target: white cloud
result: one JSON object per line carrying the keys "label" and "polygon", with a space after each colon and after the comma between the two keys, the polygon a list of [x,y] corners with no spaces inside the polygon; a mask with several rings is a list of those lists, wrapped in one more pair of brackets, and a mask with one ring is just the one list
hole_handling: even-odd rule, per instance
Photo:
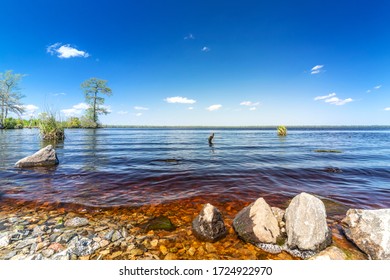
{"label": "white cloud", "polygon": [[210,48],[205,46],[200,50],[203,52],[209,52],[210,50]]}
{"label": "white cloud", "polygon": [[383,110],[390,111],[390,107],[388,107]]}
{"label": "white cloud", "polygon": [[347,103],[352,102],[353,100],[352,98],[342,99],[341,99],[337,97],[331,97],[333,98],[326,99],[325,102],[330,104],[339,105],[343,105]]}
{"label": "white cloud", "polygon": [[326,103],[341,106],[339,105],[344,105],[348,103],[353,101],[353,98],[341,99],[336,96],[336,93],[331,93],[331,94],[324,96],[318,96],[313,99],[316,100],[321,100],[325,102]]}
{"label": "white cloud", "polygon": [[118,111],[117,114],[121,115],[125,115],[128,114],[128,111]]}
{"label": "white cloud", "polygon": [[317,65],[313,67],[312,66],[311,73],[312,74],[317,74],[323,71],[322,68],[325,66],[323,65]]}
{"label": "white cloud", "polygon": [[252,107],[248,109],[251,111],[253,111],[257,109],[256,107]]}
{"label": "white cloud", "polygon": [[91,106],[85,103],[80,103],[78,104],[73,106],[73,108],[81,110],[83,110],[87,109]]}
{"label": "white cloud", "polygon": [[60,92],[62,93],[54,93],[51,95],[55,96],[64,95],[65,97],[66,93]]}
{"label": "white cloud", "polygon": [[373,88],[366,91],[368,93],[372,92],[374,90],[378,90],[383,86],[381,85],[376,85],[378,86],[374,86]]}
{"label": "white cloud", "polygon": [[142,116],[142,113],[136,113],[137,118],[138,117]]}
{"label": "white cloud", "polygon": [[23,108],[27,111],[35,111],[39,109],[40,108],[34,105],[30,104],[28,105],[23,105]]}
{"label": "white cloud", "polygon": [[71,107],[73,108],[65,109],[61,110],[62,113],[67,117],[73,116],[80,115],[82,114],[84,110],[88,109],[90,106],[88,104],[84,103],[80,103],[75,105]]}
{"label": "white cloud", "polygon": [[212,105],[206,108],[206,109],[210,111],[214,111],[218,110],[223,106],[219,104],[214,104],[216,105]]}
{"label": "white cloud", "polygon": [[194,35],[190,33],[191,34],[189,34],[183,38],[185,39],[183,40],[194,40],[195,39]]}
{"label": "white cloud", "polygon": [[139,106],[135,106],[134,109],[137,110],[148,110],[150,109],[145,107]]}
{"label": "white cloud", "polygon": [[195,108],[191,107],[188,107],[188,110],[193,110]]}
{"label": "white cloud", "polygon": [[335,94],[337,93],[331,93],[331,94],[324,96],[318,96],[313,99],[315,100],[321,100],[330,98],[337,95]]}
{"label": "white cloud", "polygon": [[196,100],[190,99],[189,99],[185,97],[175,96],[177,97],[169,97],[165,99],[166,102],[171,103],[177,103],[188,104],[192,104],[196,103]]}
{"label": "white cloud", "polygon": [[90,56],[87,52],[79,50],[73,47],[69,44],[65,44],[63,45],[60,43],[56,43],[47,47],[47,52],[51,54],[52,55],[57,55],[57,57],[62,58],[82,57],[86,58]]}
{"label": "white cloud", "polygon": [[22,107],[24,110],[23,114],[21,115],[24,117],[30,117],[34,116],[36,112],[39,108],[38,106],[31,104],[27,104],[29,105],[22,105]]}
{"label": "white cloud", "polygon": [[240,103],[240,105],[247,106],[253,106],[251,107],[255,106],[257,106],[261,103],[258,102],[244,101]]}

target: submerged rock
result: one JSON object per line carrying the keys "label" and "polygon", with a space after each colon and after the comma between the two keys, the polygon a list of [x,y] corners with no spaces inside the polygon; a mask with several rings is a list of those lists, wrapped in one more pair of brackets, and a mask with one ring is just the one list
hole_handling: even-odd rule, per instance
{"label": "submerged rock", "polygon": [[26,167],[38,167],[53,166],[59,164],[59,161],[55,150],[52,145],[49,145],[44,148],[43,148],[34,154],[26,157],[18,161],[15,165],[15,167],[23,168]]}
{"label": "submerged rock", "polygon": [[199,239],[203,241],[214,242],[221,239],[227,235],[227,231],[223,220],[222,215],[218,209],[211,204],[207,203],[203,208],[198,216],[193,220],[192,225],[192,229],[195,236]]}
{"label": "submerged rock", "polygon": [[[259,198],[253,203],[241,210],[236,216],[233,221],[233,226],[239,237],[245,241],[253,244],[263,249],[270,247],[260,243],[272,244],[276,244],[280,233],[278,222],[270,207],[263,198]],[[272,253],[281,251],[273,245],[271,250],[266,250]]]}
{"label": "submerged rock", "polygon": [[87,225],[89,222],[87,218],[75,217],[74,218],[67,220],[64,225],[67,227],[79,227]]}
{"label": "submerged rock", "polygon": [[322,201],[312,195],[305,193],[301,193],[293,198],[290,204],[286,210],[285,218],[286,222],[287,241],[287,245],[290,250],[309,251],[305,255],[309,256],[324,249],[331,244],[331,233],[327,225],[326,218],[326,212],[325,207]]}
{"label": "submerged rock", "polygon": [[329,167],[325,169],[325,172],[332,173],[340,173],[344,172],[339,168],[335,167]]}
{"label": "submerged rock", "polygon": [[310,260],[345,260],[347,259],[347,255],[340,249],[334,246],[332,246],[327,248],[321,252],[310,258]]}
{"label": "submerged rock", "polygon": [[163,230],[172,231],[176,228],[175,227],[170,220],[170,219],[164,216],[159,216],[149,220],[149,221],[140,225],[140,227],[146,231],[153,230]]}
{"label": "submerged rock", "polygon": [[74,243],[70,246],[71,248],[71,252],[77,256],[86,256],[92,254],[100,247],[98,243],[93,241],[92,239],[87,238],[83,238],[79,239],[76,237],[75,237],[73,242],[70,243]]}
{"label": "submerged rock", "polygon": [[372,259],[381,260],[390,260],[390,209],[369,210],[351,209],[347,212],[345,220],[343,218],[343,227],[347,237],[351,240]]}

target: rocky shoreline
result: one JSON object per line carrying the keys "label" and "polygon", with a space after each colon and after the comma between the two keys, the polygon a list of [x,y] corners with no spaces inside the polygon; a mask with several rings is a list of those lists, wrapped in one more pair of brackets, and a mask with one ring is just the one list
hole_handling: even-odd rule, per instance
{"label": "rocky shoreline", "polygon": [[[162,260],[222,260],[271,259],[294,260],[303,258],[287,250],[271,253],[265,243],[252,244],[243,240],[236,232],[233,226],[235,217],[244,208],[250,205],[237,202],[216,203],[223,219],[226,231],[216,241],[202,239],[194,232],[193,223],[206,204],[204,200],[195,200],[179,201],[164,205],[152,205],[135,208],[98,209],[78,207],[76,208],[60,205],[21,203],[20,204],[3,199],[0,205],[0,259],[7,260]],[[326,219],[332,235],[332,242],[329,247],[315,255],[313,259],[370,259],[369,255],[365,254],[355,245],[346,239],[341,228],[342,222]]]}

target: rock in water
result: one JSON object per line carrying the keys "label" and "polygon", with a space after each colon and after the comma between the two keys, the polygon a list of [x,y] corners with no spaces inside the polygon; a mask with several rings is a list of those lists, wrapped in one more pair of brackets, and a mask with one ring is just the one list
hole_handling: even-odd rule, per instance
{"label": "rock in water", "polygon": [[77,217],[73,217],[75,218],[70,219],[65,222],[65,226],[68,227],[79,227],[87,225],[89,222],[87,218]]}
{"label": "rock in water", "polygon": [[347,259],[347,255],[340,249],[334,246],[333,246],[326,248],[326,249],[314,256],[309,259],[310,260],[345,260]]}
{"label": "rock in water", "polygon": [[323,202],[319,199],[307,193],[301,193],[293,198],[290,204],[286,210],[285,216],[287,237],[287,245],[289,249],[297,249],[301,251],[310,251],[314,253],[322,250],[331,244],[331,234],[326,221],[326,211]]}
{"label": "rock in water", "polygon": [[346,218],[342,220],[344,230],[348,238],[351,240],[372,259],[381,260],[390,260],[390,209],[369,210],[351,209],[347,211]]}
{"label": "rock in water", "polygon": [[259,198],[253,203],[241,210],[236,216],[233,221],[233,226],[238,235],[245,241],[253,244],[258,246],[260,243],[275,244],[280,233],[278,222],[272,211],[270,207],[263,198]]}
{"label": "rock in water", "polygon": [[222,216],[219,210],[211,204],[207,203],[203,208],[198,216],[193,220],[192,224],[192,228],[194,235],[198,238],[203,241],[214,242],[221,239],[226,236],[227,232]]}
{"label": "rock in water", "polygon": [[146,231],[155,230],[162,230],[171,231],[175,230],[175,226],[174,226],[169,218],[164,216],[159,216],[154,218],[153,218],[148,221],[147,222],[140,225],[139,226]]}
{"label": "rock in water", "polygon": [[36,167],[53,166],[58,164],[59,162],[56,152],[52,145],[49,145],[44,148],[43,148],[34,154],[30,156],[24,158],[18,161],[15,165],[15,167],[21,167],[19,168],[30,167]]}

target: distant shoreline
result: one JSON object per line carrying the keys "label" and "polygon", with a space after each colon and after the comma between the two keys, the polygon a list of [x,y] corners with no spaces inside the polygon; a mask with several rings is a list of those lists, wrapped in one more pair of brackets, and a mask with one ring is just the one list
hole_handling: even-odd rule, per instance
{"label": "distant shoreline", "polygon": [[[160,125],[102,125],[101,128],[143,128],[150,129],[187,129],[253,129],[268,130],[272,130],[276,129],[279,125],[254,126],[196,126],[198,125],[190,126],[184,126],[186,125],[181,126],[167,125],[168,126]],[[295,125],[291,126],[286,126],[287,128],[292,130],[305,129],[363,129],[361,128],[368,129],[390,129],[390,125]]]}
{"label": "distant shoreline", "polygon": [[[278,125],[252,126],[210,126],[184,125],[182,126],[168,125],[107,125],[102,125],[101,127],[95,128],[82,127],[78,128],[74,127],[67,127],[64,129],[96,129],[109,128],[138,129],[238,129],[261,130],[277,130]],[[390,125],[294,125],[285,127],[289,130],[342,130],[382,130],[386,130],[390,129]],[[34,126],[33,127],[13,128],[6,129],[0,127],[0,131],[2,130],[35,129],[39,128]]]}

